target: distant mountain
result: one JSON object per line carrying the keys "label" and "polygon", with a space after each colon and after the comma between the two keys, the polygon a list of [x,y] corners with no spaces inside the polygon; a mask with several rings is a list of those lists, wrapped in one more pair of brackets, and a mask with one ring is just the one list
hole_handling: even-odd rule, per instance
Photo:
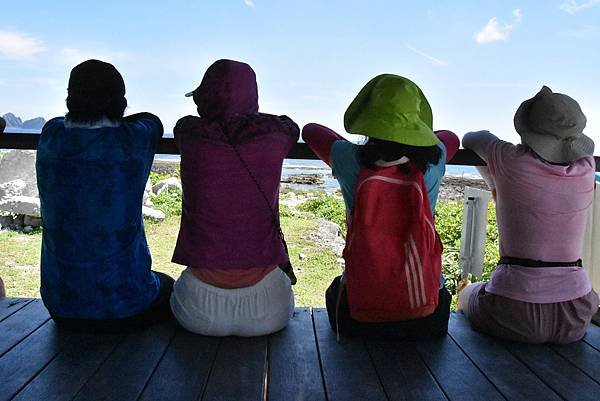
{"label": "distant mountain", "polygon": [[43,117],[39,117],[31,119],[24,121],[19,117],[16,116],[12,113],[7,113],[2,116],[6,121],[7,128],[18,128],[25,129],[40,130],[45,125],[46,121]]}

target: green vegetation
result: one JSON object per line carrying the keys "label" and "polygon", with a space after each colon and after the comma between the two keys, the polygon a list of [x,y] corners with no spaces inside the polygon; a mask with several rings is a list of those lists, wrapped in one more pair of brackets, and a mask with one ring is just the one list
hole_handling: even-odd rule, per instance
{"label": "green vegetation", "polygon": [[160,210],[165,213],[165,217],[180,216],[182,212],[182,192],[178,189],[169,189],[151,198],[154,208]]}
{"label": "green vegetation", "polygon": [[337,224],[341,227],[343,232],[345,232],[346,223],[345,208],[343,199],[330,195],[325,195],[310,199],[299,206],[300,210],[313,213],[317,217],[323,218],[331,221]]}
{"label": "green vegetation", "polygon": [[180,172],[179,168],[177,168],[171,173],[162,173],[153,171],[151,172],[149,177],[152,185],[156,184],[160,181],[173,177],[180,177]]}
{"label": "green vegetation", "polygon": [[[289,247],[290,257],[298,278],[298,283],[294,288],[297,305],[324,306],[324,294],[332,279],[343,271],[333,250],[317,246],[310,236],[317,226],[320,218],[327,219],[345,227],[345,214],[343,201],[339,197],[328,195],[320,195],[316,198],[310,199],[296,208],[280,204],[281,223]],[[39,260],[41,241],[41,229],[29,234],[5,230],[0,232],[0,274],[7,287],[9,296],[39,297]],[[156,208],[162,210],[168,216],[161,222],[147,220],[145,224],[146,232],[153,259],[153,269],[170,275],[176,279],[185,267],[171,263],[172,252],[176,242],[181,211],[181,193],[177,190],[173,190],[152,198]],[[439,202],[437,208],[436,226],[444,245],[443,266],[447,286],[453,293],[460,276],[458,261],[463,205],[457,202]],[[483,279],[487,279],[493,269],[498,258],[498,235],[493,204],[490,204],[489,211],[486,250]]]}

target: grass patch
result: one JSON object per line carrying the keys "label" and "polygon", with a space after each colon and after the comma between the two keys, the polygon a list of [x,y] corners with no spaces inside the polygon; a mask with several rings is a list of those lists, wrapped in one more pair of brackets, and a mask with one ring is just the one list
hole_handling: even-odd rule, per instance
{"label": "grass patch", "polygon": [[[290,258],[298,280],[297,284],[293,287],[297,306],[325,306],[325,291],[335,276],[339,275],[342,271],[337,261],[336,255],[330,250],[316,247],[315,243],[310,238],[310,234],[316,227],[319,219],[304,216],[296,217],[282,217],[281,222],[290,253]],[[299,254],[303,254],[304,258],[300,259]]]}

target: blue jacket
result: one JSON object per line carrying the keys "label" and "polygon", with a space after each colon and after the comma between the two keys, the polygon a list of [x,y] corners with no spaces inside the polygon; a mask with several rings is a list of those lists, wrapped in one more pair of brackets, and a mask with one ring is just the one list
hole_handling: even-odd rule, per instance
{"label": "blue jacket", "polygon": [[163,128],[158,117],[145,113],[128,117],[117,126],[97,128],[67,128],[63,117],[52,119],[43,127],[38,146],[36,166],[43,227],[41,262],[41,297],[53,317],[91,319],[125,318],[136,314],[147,308],[158,295],[159,280],[151,270],[151,258],[145,236],[141,209],[144,190],[150,171],[158,139],[162,136]]}

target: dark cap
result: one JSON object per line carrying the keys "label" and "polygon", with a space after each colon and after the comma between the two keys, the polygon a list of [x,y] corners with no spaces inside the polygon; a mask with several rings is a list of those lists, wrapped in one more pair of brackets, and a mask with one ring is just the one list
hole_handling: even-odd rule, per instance
{"label": "dark cap", "polygon": [[125,96],[125,86],[123,78],[116,68],[112,64],[92,59],[84,62],[73,68],[70,75],[68,86],[68,94],[75,94],[100,95],[119,96]]}

